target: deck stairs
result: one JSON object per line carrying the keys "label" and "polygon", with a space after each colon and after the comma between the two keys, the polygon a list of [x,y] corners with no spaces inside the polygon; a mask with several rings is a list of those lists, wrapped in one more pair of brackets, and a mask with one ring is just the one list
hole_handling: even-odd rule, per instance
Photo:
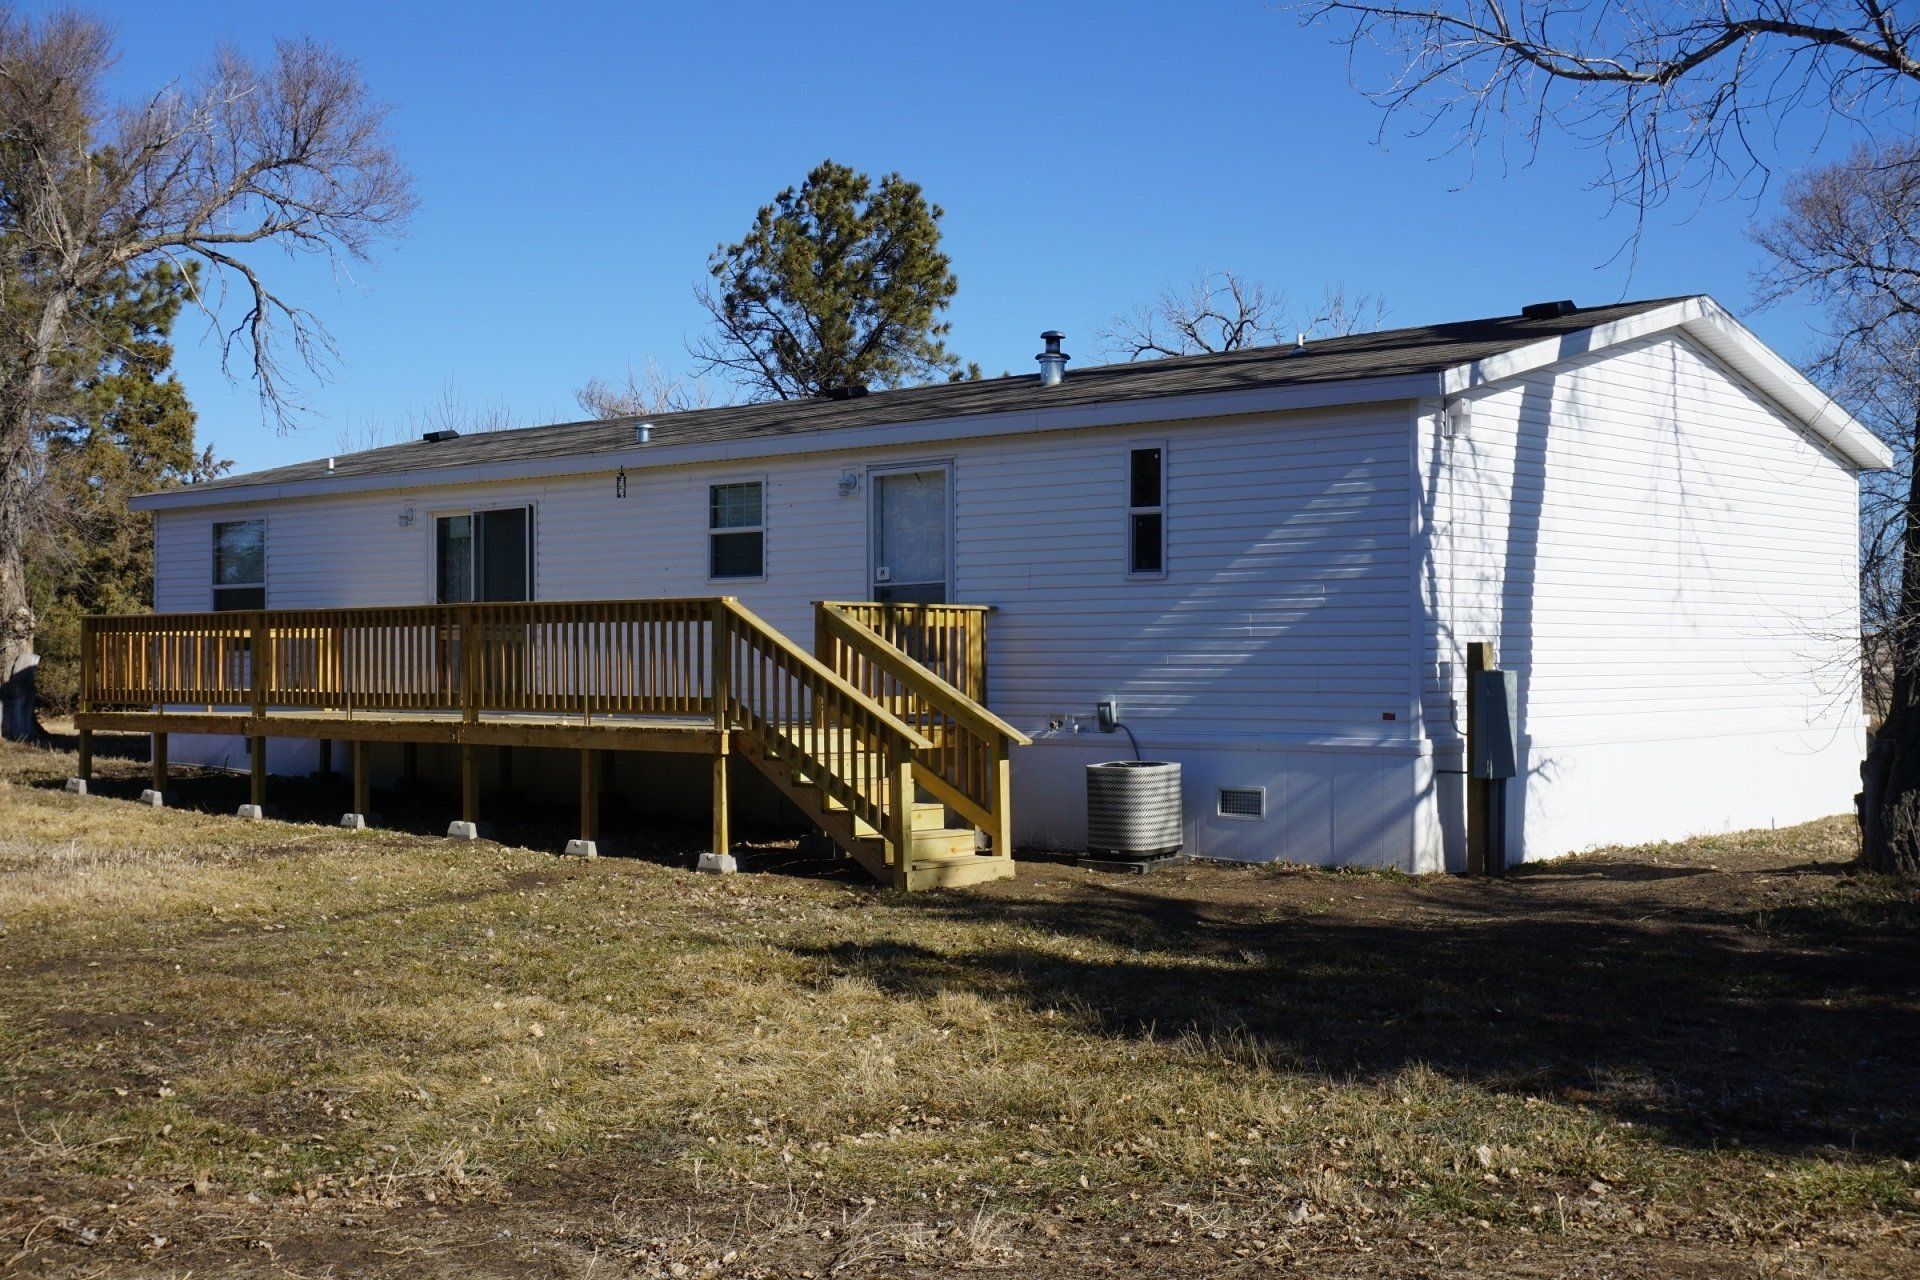
{"label": "deck stairs", "polygon": [[[884,833],[849,809],[802,766],[764,748],[752,734],[735,733],[733,751],[756,768],[840,849],[881,883],[912,891],[939,888],[958,888],[1015,875],[1013,859],[983,847],[979,830],[950,814],[946,806],[916,784],[908,823],[907,854],[903,860]],[[875,753],[857,752],[851,759],[856,770],[880,765]],[[891,787],[881,782],[882,804],[892,809]]]}

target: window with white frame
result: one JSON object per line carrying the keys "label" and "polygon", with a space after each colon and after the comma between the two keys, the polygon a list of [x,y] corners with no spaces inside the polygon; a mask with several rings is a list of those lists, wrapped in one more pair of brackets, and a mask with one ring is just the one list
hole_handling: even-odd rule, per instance
{"label": "window with white frame", "polygon": [[436,515],[435,522],[435,596],[437,603],[448,604],[494,601],[523,601],[532,599],[532,509],[528,505]]}
{"label": "window with white frame", "polygon": [[764,577],[765,561],[764,483],[756,480],[709,485],[709,579],[747,579]]}
{"label": "window with white frame", "polygon": [[213,527],[212,598],[214,611],[252,610],[265,608],[266,583],[265,544],[266,524],[264,520],[216,522]]}
{"label": "window with white frame", "polygon": [[1163,447],[1157,445],[1132,449],[1129,454],[1127,536],[1128,576],[1155,577],[1165,573],[1165,457]]}

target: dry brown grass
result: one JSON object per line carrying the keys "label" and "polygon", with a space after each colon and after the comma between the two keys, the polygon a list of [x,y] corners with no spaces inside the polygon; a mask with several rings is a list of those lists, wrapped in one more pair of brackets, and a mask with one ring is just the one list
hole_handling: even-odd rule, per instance
{"label": "dry brown grass", "polygon": [[0,1079],[9,1100],[0,1152],[1,1271],[172,1274],[279,1267],[293,1274],[857,1274],[1314,1265],[1357,1272],[1610,1257],[1614,1273],[1679,1274],[1729,1256],[1753,1274],[1896,1273],[1907,1263],[1916,1206],[1916,902],[1910,891],[1848,877],[1845,823],[1584,858],[1498,884],[1216,867],[1131,883],[1041,864],[989,892],[900,898],[851,882],[763,874],[713,880],[640,860],[563,861],[529,849],[141,808],[57,791],[71,758],[4,747],[0,761]]}

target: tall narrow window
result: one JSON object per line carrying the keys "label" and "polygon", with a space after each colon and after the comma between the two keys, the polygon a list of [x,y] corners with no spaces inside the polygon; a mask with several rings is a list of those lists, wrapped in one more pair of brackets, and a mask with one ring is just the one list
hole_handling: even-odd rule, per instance
{"label": "tall narrow window", "polygon": [[761,481],[712,484],[709,489],[709,578],[714,579],[760,578],[764,576],[764,487]]}
{"label": "tall narrow window", "polygon": [[435,563],[436,599],[440,604],[482,601],[524,601],[532,598],[531,509],[523,506],[438,516],[436,520]]}
{"label": "tall narrow window", "polygon": [[1134,576],[1158,576],[1164,573],[1165,555],[1165,485],[1163,448],[1158,447],[1132,449],[1129,460],[1128,551],[1128,574]]}
{"label": "tall narrow window", "polygon": [[265,544],[266,522],[261,520],[214,523],[213,528],[213,608],[217,611],[255,610],[265,608]]}

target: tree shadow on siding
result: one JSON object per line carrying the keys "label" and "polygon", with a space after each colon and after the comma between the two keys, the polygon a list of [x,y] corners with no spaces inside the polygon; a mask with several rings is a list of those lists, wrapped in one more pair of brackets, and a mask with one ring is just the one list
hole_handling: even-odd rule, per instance
{"label": "tree shadow on siding", "polygon": [[[914,914],[981,929],[988,945],[939,951],[919,928],[885,940],[796,949],[831,972],[854,972],[903,999],[959,990],[1069,1016],[1097,1034],[1168,1041],[1198,1034],[1255,1073],[1274,1069],[1376,1081],[1418,1064],[1497,1092],[1560,1098],[1658,1129],[1668,1140],[1700,1147],[1737,1143],[1791,1153],[1832,1146],[1865,1155],[1910,1157],[1920,1145],[1920,1028],[1910,984],[1920,958],[1920,929],[1880,928],[1869,934],[1815,919],[1782,941],[1750,910],[1696,904],[1664,910],[1638,897],[1609,907],[1541,901],[1524,874],[1435,916],[1421,908],[1314,915],[1310,901],[1221,904],[1104,883],[1079,887],[1067,898],[1030,893],[928,896]],[[1609,869],[1631,884],[1659,881],[1628,863]],[[1073,943],[1105,951],[1095,958],[1068,954]]]}

